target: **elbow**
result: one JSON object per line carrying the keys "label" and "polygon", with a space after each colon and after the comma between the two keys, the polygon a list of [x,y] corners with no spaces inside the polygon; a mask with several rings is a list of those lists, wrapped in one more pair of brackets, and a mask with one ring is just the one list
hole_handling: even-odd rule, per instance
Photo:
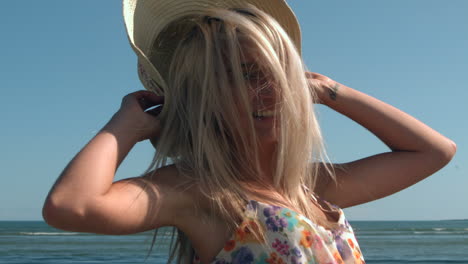
{"label": "elbow", "polygon": [[42,211],[42,216],[45,222],[49,225],[53,227],[58,228],[56,223],[59,222],[57,218],[58,218],[59,214],[57,214],[57,211],[59,211],[58,206],[49,198],[47,198],[43,206]]}
{"label": "elbow", "polygon": [[53,199],[49,197],[45,202],[42,209],[42,216],[45,222],[49,225],[55,228],[68,231],[80,231],[76,228],[83,219],[84,215],[83,210],[78,209],[78,207],[70,205],[62,204]]}
{"label": "elbow", "polygon": [[456,154],[457,148],[456,144],[451,140],[447,139],[446,144],[442,147],[438,148],[438,151],[432,153],[438,153],[434,156],[437,157],[438,162],[442,168],[443,167],[446,166],[453,158]]}
{"label": "elbow", "polygon": [[452,158],[454,156],[457,150],[457,147],[454,141],[450,140],[451,145],[452,149]]}
{"label": "elbow", "polygon": [[447,163],[451,161],[455,154],[456,154],[457,148],[456,144],[452,140],[448,140],[448,144],[449,146],[445,148],[444,152],[443,150],[443,155],[444,159]]}

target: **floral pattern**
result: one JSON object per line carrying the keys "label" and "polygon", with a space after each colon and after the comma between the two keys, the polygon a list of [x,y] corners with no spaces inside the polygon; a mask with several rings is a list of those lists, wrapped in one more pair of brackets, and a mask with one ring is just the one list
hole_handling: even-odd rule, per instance
{"label": "floral pattern", "polygon": [[[339,227],[332,230],[328,230],[302,215],[287,208],[267,204],[252,200],[248,204],[246,212],[248,217],[243,221],[230,240],[227,241],[224,247],[215,258],[212,263],[217,264],[234,264],[238,263],[253,264],[345,264],[355,263],[366,264],[363,257],[352,228],[346,219],[343,212],[338,206],[328,203],[332,207],[336,208],[340,212]],[[257,238],[254,233],[259,230],[265,231],[265,239]],[[192,263],[199,263],[197,256]]]}

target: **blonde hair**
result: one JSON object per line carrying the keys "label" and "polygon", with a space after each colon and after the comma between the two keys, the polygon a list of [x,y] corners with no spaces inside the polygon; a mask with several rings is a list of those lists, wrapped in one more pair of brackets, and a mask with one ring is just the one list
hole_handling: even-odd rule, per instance
{"label": "blonde hair", "polygon": [[[157,69],[158,63],[170,63],[169,72],[161,73],[169,87],[163,93],[165,100],[164,109],[160,116],[163,129],[155,144],[157,151],[147,172],[166,165],[169,158],[187,180],[183,185],[198,188],[201,194],[212,203],[212,214],[224,219],[232,230],[239,227],[238,217],[243,215],[246,202],[255,185],[279,194],[278,202],[285,200],[287,205],[311,219],[315,218],[310,206],[311,199],[302,186],[313,190],[316,182],[319,161],[328,160],[324,147],[319,125],[314,112],[314,89],[308,85],[305,75],[306,68],[296,48],[282,27],[268,15],[251,5],[244,8],[229,9],[212,8],[201,14],[190,15],[183,19],[170,23],[154,43],[154,53],[148,56]],[[243,77],[241,65],[244,61],[246,52],[255,52],[255,62],[266,82],[259,85],[273,90],[276,97],[275,112],[279,114],[277,126],[278,130],[272,182],[267,182],[261,175],[259,156],[258,138],[254,125],[253,111],[248,92],[249,86]],[[177,262],[182,263],[185,257],[191,258],[191,247],[188,239],[181,231],[174,228],[174,232],[178,232],[177,243],[171,245],[169,263],[177,256]],[[181,37],[170,61],[159,61],[157,55],[164,47],[164,37]],[[243,129],[239,119],[239,108],[248,115],[248,129]],[[320,177],[331,177],[334,181],[334,171],[324,162],[327,174]]]}

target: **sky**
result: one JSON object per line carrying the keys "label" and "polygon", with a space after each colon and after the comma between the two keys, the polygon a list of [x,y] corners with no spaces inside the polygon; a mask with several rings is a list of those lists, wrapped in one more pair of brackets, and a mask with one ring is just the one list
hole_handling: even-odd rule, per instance
{"label": "sky", "polygon": [[[137,77],[136,58],[128,43],[121,13],[121,0],[41,1],[2,1],[0,20],[0,90],[0,169],[0,220],[42,220],[41,211],[46,195],[61,172],[74,155],[93,137],[118,109],[122,97],[129,93],[143,88]],[[448,165],[419,183],[388,197],[344,210],[348,220],[435,220],[468,218],[468,159],[467,146],[468,82],[468,0],[400,0],[384,1],[364,0],[291,1],[290,4],[301,23],[303,57],[310,71],[321,73],[337,81],[392,105],[420,120],[456,143],[458,149],[456,155]],[[333,162],[346,162],[389,151],[379,139],[359,124],[325,106],[318,106],[318,113],[328,153]],[[116,180],[139,175],[149,164],[154,151],[148,141],[136,145],[117,172]]]}

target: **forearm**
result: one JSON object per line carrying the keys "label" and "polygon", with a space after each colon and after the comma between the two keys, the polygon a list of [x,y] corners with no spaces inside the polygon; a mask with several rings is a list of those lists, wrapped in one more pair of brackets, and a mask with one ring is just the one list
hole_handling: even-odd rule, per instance
{"label": "forearm", "polygon": [[444,157],[451,158],[455,152],[456,148],[455,143],[413,117],[396,108],[373,97],[341,84],[337,83],[337,85],[328,90],[326,95],[320,98],[323,104],[348,117],[360,124],[377,136],[380,139],[393,151],[414,151],[420,152],[424,151],[436,155],[440,155]]}
{"label": "forearm", "polygon": [[113,182],[116,170],[122,161],[137,141],[129,135],[131,135],[114,117],[103,128],[72,160],[60,175],[49,194],[48,201],[56,205],[61,204],[67,207],[72,207],[79,208],[88,200],[97,196],[104,195],[109,189]]}

